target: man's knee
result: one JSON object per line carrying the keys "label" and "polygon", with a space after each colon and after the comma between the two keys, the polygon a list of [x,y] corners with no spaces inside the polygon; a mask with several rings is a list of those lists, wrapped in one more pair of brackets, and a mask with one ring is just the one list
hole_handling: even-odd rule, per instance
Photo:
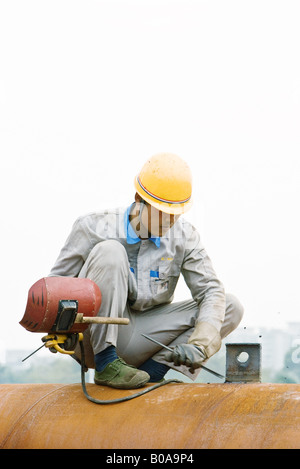
{"label": "man's knee", "polygon": [[106,240],[99,243],[95,245],[90,254],[90,256],[97,259],[97,261],[103,265],[107,268],[114,268],[118,267],[123,263],[128,264],[128,259],[126,251],[124,247],[120,242],[113,240]]}
{"label": "man's knee", "polygon": [[244,307],[236,296],[232,294],[226,294],[226,314],[230,314],[230,321],[233,328],[233,329],[237,328],[241,321],[243,317],[244,313]]}
{"label": "man's knee", "polygon": [[109,275],[111,279],[115,274],[120,275],[125,278],[128,278],[129,264],[126,251],[122,244],[114,240],[106,240],[98,243],[94,246],[84,264],[79,276],[82,277],[89,277],[97,283],[97,280],[101,278],[104,274]]}

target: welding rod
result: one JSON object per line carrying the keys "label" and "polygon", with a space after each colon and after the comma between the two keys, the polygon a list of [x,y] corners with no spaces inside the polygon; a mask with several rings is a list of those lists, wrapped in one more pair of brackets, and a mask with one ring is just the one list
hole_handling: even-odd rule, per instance
{"label": "welding rod", "polygon": [[29,355],[23,359],[22,358],[22,362],[23,362],[29,358],[30,357],[37,352],[47,344],[44,343],[43,345],[38,348]]}
{"label": "welding rod", "polygon": [[[145,334],[140,334],[144,337],[149,340],[166,349],[171,352],[173,352],[173,349],[165,345],[150,337]],[[219,378],[224,379],[226,378],[222,375],[202,365],[199,366],[204,369],[206,371],[218,377]]]}

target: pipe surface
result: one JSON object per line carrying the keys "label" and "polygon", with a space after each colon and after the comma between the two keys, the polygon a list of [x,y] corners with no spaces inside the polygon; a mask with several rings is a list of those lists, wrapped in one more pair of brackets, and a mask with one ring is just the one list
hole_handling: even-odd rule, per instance
{"label": "pipe surface", "polygon": [[[74,448],[95,449],[217,449],[221,448],[248,449],[300,449],[300,384],[233,383],[211,384],[170,383],[147,394],[119,404],[98,405],[90,402],[84,395],[80,384],[0,384],[0,448],[39,449],[70,449]],[[136,393],[137,390],[118,390],[87,383],[88,394],[98,399],[115,399]]]}

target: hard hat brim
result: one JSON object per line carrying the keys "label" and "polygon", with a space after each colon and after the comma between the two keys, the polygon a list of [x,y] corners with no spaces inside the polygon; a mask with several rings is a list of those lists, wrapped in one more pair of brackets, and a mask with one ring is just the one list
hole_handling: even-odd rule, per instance
{"label": "hard hat brim", "polygon": [[134,186],[137,192],[142,198],[144,200],[156,209],[169,214],[176,215],[180,215],[187,212],[191,207],[193,203],[192,197],[189,200],[182,203],[173,202],[171,203],[159,200],[151,195],[143,189],[143,187],[139,184],[137,175],[134,180]]}

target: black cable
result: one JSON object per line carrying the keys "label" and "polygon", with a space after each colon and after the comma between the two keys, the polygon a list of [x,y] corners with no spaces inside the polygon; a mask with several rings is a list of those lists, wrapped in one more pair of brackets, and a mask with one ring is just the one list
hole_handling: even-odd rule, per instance
{"label": "black cable", "polygon": [[149,392],[160,387],[170,383],[182,383],[182,381],[175,379],[171,379],[163,381],[145,389],[135,394],[121,398],[117,399],[109,400],[102,400],[96,399],[90,396],[87,391],[86,387],[85,378],[85,360],[84,347],[82,341],[80,341],[81,357],[81,382],[83,391],[88,400],[94,403],[99,404],[111,404],[124,402],[133,399]]}

